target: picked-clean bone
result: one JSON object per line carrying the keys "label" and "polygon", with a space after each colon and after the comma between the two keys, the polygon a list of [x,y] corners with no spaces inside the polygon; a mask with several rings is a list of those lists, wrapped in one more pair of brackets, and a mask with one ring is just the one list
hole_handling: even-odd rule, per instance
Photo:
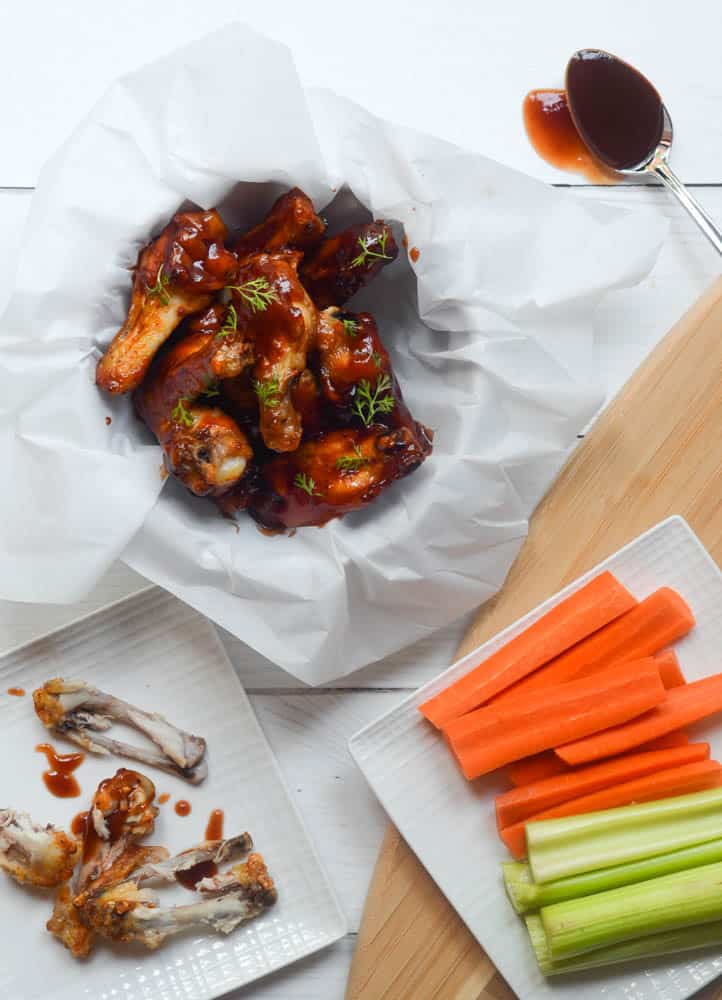
{"label": "picked-clean bone", "polygon": [[[33,692],[35,711],[45,726],[57,734],[62,735],[91,753],[102,754],[114,754],[132,759],[182,777],[195,785],[207,777],[206,743],[203,738],[190,734],[174,726],[158,713],[149,713],[81,681],[53,678]],[[131,745],[102,734],[112,727],[113,721],[127,724],[147,736],[162,752]]]}
{"label": "picked-clean bone", "polygon": [[158,904],[159,895],[148,889],[139,888],[135,880],[126,881],[91,897],[83,907],[83,922],[98,933],[112,940],[141,942],[151,949],[157,948],[166,938],[188,928],[207,926],[227,935],[240,923],[257,916],[276,902],[277,892],[260,855],[251,855],[247,864],[237,866],[244,869],[247,876],[237,879],[234,890],[199,902],[162,909]]}
{"label": "picked-clean bone", "polygon": [[147,863],[133,872],[129,879],[139,884],[150,879],[158,879],[169,882],[175,881],[177,874],[190,869],[201,863],[212,862],[218,865],[238,855],[246,857],[253,848],[252,838],[247,832],[225,840],[208,841],[159,862]]}
{"label": "picked-clean bone", "polygon": [[0,811],[0,867],[18,882],[43,887],[55,887],[69,879],[80,854],[80,844],[71,836],[51,825],[41,826],[35,823],[27,813],[6,809]]}

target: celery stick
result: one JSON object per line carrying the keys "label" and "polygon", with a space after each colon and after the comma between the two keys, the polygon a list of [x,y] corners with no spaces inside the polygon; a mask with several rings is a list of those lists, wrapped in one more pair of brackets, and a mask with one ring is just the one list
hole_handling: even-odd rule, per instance
{"label": "celery stick", "polygon": [[722,861],[607,891],[542,907],[540,915],[552,957],[555,961],[642,936],[722,920]]}
{"label": "celery stick", "polygon": [[663,956],[722,944],[722,921],[715,921],[708,924],[669,931],[612,945],[568,959],[554,961],[549,950],[547,939],[540,916],[533,915],[525,918],[530,938],[540,970],[546,976],[577,972],[622,962]]}
{"label": "celery stick", "polygon": [[722,861],[722,839],[718,839],[638,861],[580,874],[540,884],[535,884],[528,863],[510,862],[502,865],[507,893],[517,913],[524,914],[554,903],[585,896],[619,887],[644,881],[674,872]]}
{"label": "celery stick", "polygon": [[581,815],[526,823],[526,833],[530,867],[535,882],[544,883],[584,872],[597,870],[662,854],[719,838],[722,830],[722,787],[637,805],[625,806]]}

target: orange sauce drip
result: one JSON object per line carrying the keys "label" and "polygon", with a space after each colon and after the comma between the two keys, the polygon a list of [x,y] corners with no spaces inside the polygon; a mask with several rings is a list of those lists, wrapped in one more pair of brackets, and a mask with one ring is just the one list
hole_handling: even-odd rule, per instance
{"label": "orange sauce drip", "polygon": [[219,840],[223,839],[224,827],[224,812],[220,809],[214,809],[211,813],[205,831],[205,840]]}
{"label": "orange sauce drip", "polygon": [[177,815],[185,817],[191,813],[191,806],[189,802],[185,800],[180,800],[176,802],[174,809]]}
{"label": "orange sauce drip", "polygon": [[49,744],[38,744],[35,749],[40,752],[45,754],[49,769],[43,773],[43,780],[50,793],[57,797],[62,798],[78,797],[82,791],[73,773],[78,768],[85,758],[83,753],[60,754]]}
{"label": "orange sauce drip", "polygon": [[560,89],[539,89],[528,92],[523,103],[523,120],[530,143],[540,157],[556,168],[581,174],[594,183],[613,183],[619,179],[619,175],[609,169],[592,154],[583,141],[573,122],[569,109],[566,92]]}
{"label": "orange sauce drip", "polygon": [[170,799],[170,795],[168,793],[164,793],[160,795],[158,799],[158,803],[162,805],[167,803]]}
{"label": "orange sauce drip", "polygon": [[415,247],[411,247],[409,252],[409,256],[412,262],[416,263],[420,257],[420,253],[419,249]]}
{"label": "orange sauce drip", "polygon": [[17,697],[21,697],[25,696],[26,692],[24,688],[18,687],[11,687],[7,689],[7,694],[13,696]]}
{"label": "orange sauce drip", "polygon": [[77,837],[84,836],[86,827],[87,819],[89,814],[86,810],[75,815],[71,823],[71,832]]}

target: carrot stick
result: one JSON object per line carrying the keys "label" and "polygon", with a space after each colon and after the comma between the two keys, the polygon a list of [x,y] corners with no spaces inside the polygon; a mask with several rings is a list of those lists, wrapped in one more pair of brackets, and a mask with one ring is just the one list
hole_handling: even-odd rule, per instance
{"label": "carrot stick", "polygon": [[526,855],[526,823],[545,819],[579,815],[631,804],[656,800],[700,791],[719,786],[722,782],[722,769],[717,761],[703,760],[642,777],[566,802],[539,813],[502,830],[500,836],[514,857],[520,859]]}
{"label": "carrot stick", "polygon": [[668,689],[686,684],[686,680],[683,675],[681,669],[677,656],[673,650],[663,650],[655,655],[654,658],[657,664],[663,684]]}
{"label": "carrot stick", "polygon": [[516,787],[520,787],[561,774],[572,770],[554,752],[547,750],[511,763],[506,769],[506,774],[511,784]]}
{"label": "carrot stick", "polygon": [[448,724],[445,735],[467,778],[472,779],[510,762],[551,747],[560,742],[572,742],[572,734],[593,734],[633,718],[664,701],[665,691],[654,663],[651,659],[628,665],[626,672],[604,671],[595,676],[541,691],[537,697],[524,699],[520,705],[481,708]]}
{"label": "carrot stick", "polygon": [[[558,747],[555,752],[568,764],[576,765],[615,755],[636,747],[645,742],[722,711],[722,674],[715,675],[669,690],[663,703],[636,719],[603,732]],[[555,690],[562,690],[563,686]]]}
{"label": "carrot stick", "polygon": [[439,729],[454,718],[474,709],[508,687],[637,605],[637,600],[606,570],[552,608],[534,623],[463,677],[420,706],[419,710]]}
{"label": "carrot stick", "polygon": [[638,778],[709,758],[709,743],[698,743],[672,749],[630,754],[547,778],[521,788],[515,788],[496,797],[497,827],[501,830],[562,803],[588,795]]}
{"label": "carrot stick", "polygon": [[687,633],[694,626],[694,617],[686,603],[674,590],[665,587],[656,591],[625,614],[555,658],[540,670],[504,691],[496,700],[500,702],[513,699],[530,691],[589,675],[618,661],[633,660],[652,655]]}
{"label": "carrot stick", "polygon": [[642,744],[638,747],[634,748],[635,752],[674,748],[688,745],[690,741],[687,733],[683,730],[676,730]]}

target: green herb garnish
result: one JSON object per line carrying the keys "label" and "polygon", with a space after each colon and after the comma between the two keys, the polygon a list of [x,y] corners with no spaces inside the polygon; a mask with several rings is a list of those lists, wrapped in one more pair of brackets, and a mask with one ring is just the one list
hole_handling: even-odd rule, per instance
{"label": "green herb garnish", "polygon": [[223,324],[222,325],[216,336],[224,337],[237,331],[237,327],[238,317],[237,312],[233,304],[229,304],[226,311]]}
{"label": "green herb garnish", "polygon": [[155,285],[151,287],[146,284],[146,289],[148,296],[155,296],[163,306],[167,306],[170,302],[170,296],[167,289],[170,281],[168,275],[164,274],[163,269],[164,265],[161,264],[157,272]]}
{"label": "green herb garnish", "polygon": [[351,319],[344,319],[340,322],[342,322],[346,335],[350,337],[355,337],[358,332],[358,323]]}
{"label": "green herb garnish", "polygon": [[[392,260],[391,256],[386,254],[386,246],[389,234],[388,230],[384,230],[380,236],[372,235],[365,237],[359,236],[357,241],[362,251],[351,262],[351,268],[362,266],[375,259],[386,260]],[[376,245],[381,250],[375,250],[371,248]]]}
{"label": "green herb garnish", "polygon": [[321,496],[321,493],[316,491],[316,485],[314,479],[310,477],[307,477],[305,473],[297,473],[294,479],[294,485],[308,494],[310,497],[315,496]]}
{"label": "green herb garnish", "polygon": [[185,408],[185,404],[189,401],[187,397],[180,397],[176,405],[171,412],[171,416],[173,420],[188,427],[192,427],[195,422],[195,417]]}
{"label": "green herb garnish", "polygon": [[260,404],[268,408],[272,408],[278,405],[280,401],[280,390],[279,383],[277,378],[272,378],[264,381],[253,380],[253,387]]}
{"label": "green herb garnish", "polygon": [[201,395],[206,398],[212,398],[220,396],[219,390],[215,386],[211,386],[202,390]]}
{"label": "green herb garnish", "polygon": [[248,305],[253,313],[265,311],[270,303],[278,300],[278,296],[265,277],[259,277],[235,286],[231,285],[226,287],[240,296]]}
{"label": "green herb garnish", "polygon": [[373,390],[369,381],[364,379],[357,384],[356,395],[351,409],[362,421],[366,427],[371,426],[377,413],[388,414],[394,409],[395,401],[392,392],[391,380],[388,374],[379,375]]}
{"label": "green herb garnish", "polygon": [[364,456],[358,444],[354,444],[353,449],[354,454],[341,456],[336,460],[335,465],[336,469],[346,472],[355,472],[365,465],[369,464],[370,460]]}
{"label": "green herb garnish", "polygon": [[383,364],[383,359],[379,352],[374,351],[372,355],[372,359],[378,368],[382,368]]}

